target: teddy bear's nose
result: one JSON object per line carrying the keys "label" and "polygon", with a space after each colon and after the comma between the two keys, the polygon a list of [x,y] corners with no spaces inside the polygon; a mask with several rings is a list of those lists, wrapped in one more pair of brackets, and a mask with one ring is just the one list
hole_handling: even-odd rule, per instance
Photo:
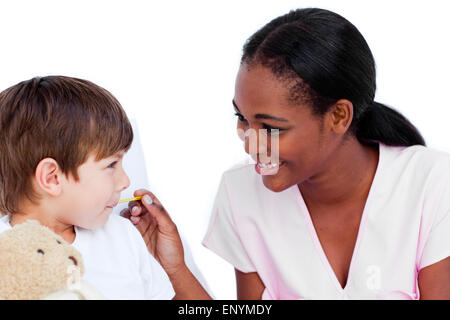
{"label": "teddy bear's nose", "polygon": [[77,260],[72,256],[67,257],[74,262],[73,263],[77,266],[78,265]]}

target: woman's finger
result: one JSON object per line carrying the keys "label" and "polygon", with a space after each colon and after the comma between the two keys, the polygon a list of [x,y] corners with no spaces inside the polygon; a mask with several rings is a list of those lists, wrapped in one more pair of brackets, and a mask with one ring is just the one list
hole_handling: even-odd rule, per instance
{"label": "woman's finger", "polygon": [[120,211],[120,216],[125,217],[123,218],[129,219],[132,223],[136,225],[137,224],[140,222],[140,217],[138,217],[131,215],[130,210],[127,208],[125,208]]}
{"label": "woman's finger", "polygon": [[144,239],[147,238],[149,238],[149,234],[147,233],[150,226],[154,220],[150,214],[146,214],[139,218],[139,221],[135,225],[142,236],[143,234]]}
{"label": "woman's finger", "polygon": [[140,222],[141,218],[138,216],[132,216],[131,215],[130,220],[133,224],[138,224]]}
{"label": "woman's finger", "polygon": [[138,189],[134,191],[134,197],[137,197],[142,196],[148,193],[149,193],[149,191],[145,189]]}
{"label": "woman's finger", "polygon": [[131,217],[131,214],[129,209],[125,208],[120,211],[120,216],[124,217],[128,219]]}
{"label": "woman's finger", "polygon": [[172,233],[177,232],[176,226],[163,206],[155,195],[146,189],[139,189],[134,192],[134,197],[142,196],[141,201],[130,201],[128,204],[128,209],[126,215],[134,225],[136,225],[140,231],[147,232],[148,230],[149,224],[155,225],[157,224],[161,230],[166,233]]}
{"label": "woman's finger", "polygon": [[140,201],[131,201],[128,203],[128,207],[130,211],[133,216],[138,216],[143,213],[142,210],[142,204],[141,206]]}
{"label": "woman's finger", "polygon": [[131,211],[131,215],[135,217],[139,217],[140,215],[144,213],[142,210],[141,206],[136,205],[132,207]]}
{"label": "woman's finger", "polygon": [[147,192],[141,200],[142,203],[147,210],[156,221],[161,230],[161,231],[169,233],[176,232],[176,227],[172,220],[164,208],[156,197],[151,192]]}

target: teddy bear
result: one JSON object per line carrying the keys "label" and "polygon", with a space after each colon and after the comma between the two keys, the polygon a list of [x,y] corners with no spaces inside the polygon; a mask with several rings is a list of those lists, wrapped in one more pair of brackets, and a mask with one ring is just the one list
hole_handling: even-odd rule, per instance
{"label": "teddy bear", "polygon": [[0,234],[0,299],[76,299],[104,299],[102,294],[95,288],[81,279],[84,272],[84,266],[81,254],[61,237],[35,220],[28,220]]}

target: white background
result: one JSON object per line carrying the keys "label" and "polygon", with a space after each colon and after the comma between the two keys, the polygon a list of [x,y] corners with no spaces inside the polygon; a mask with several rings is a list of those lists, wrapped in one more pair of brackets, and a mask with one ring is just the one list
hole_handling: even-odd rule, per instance
{"label": "white background", "polygon": [[450,52],[449,41],[450,21],[447,1],[255,1],[61,1],[0,1],[0,90],[37,75],[60,74],[88,79],[106,88],[118,98],[130,117],[137,120],[145,159],[135,161],[144,161],[150,190],[157,195],[178,225],[191,247],[195,260],[217,298],[235,298],[234,272],[230,265],[201,246],[221,173],[235,162],[247,158],[235,131],[236,121],[231,103],[242,45],[251,34],[275,17],[299,7],[322,7],[339,13],[356,25],[371,46],[377,65],[377,101],[391,105],[410,119],[421,131],[430,147],[450,152],[449,131],[450,108],[449,97]]}

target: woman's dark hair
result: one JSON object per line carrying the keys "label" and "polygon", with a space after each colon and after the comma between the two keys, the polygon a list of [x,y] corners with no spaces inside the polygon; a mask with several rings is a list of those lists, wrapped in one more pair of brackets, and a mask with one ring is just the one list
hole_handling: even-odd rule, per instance
{"label": "woman's dark hair", "polygon": [[346,99],[352,102],[354,115],[349,131],[362,143],[380,142],[387,145],[398,146],[425,145],[425,141],[415,126],[400,113],[389,107],[374,101],[376,87],[375,78],[375,64],[373,56],[366,41],[354,25],[338,14],[327,10],[315,8],[309,8],[292,11],[271,21],[249,38],[244,46],[241,64],[246,64],[249,68],[257,63],[267,67],[280,79],[295,80],[295,85],[291,86],[291,98],[296,101],[300,99],[311,104],[314,115],[323,116],[338,99]]}

